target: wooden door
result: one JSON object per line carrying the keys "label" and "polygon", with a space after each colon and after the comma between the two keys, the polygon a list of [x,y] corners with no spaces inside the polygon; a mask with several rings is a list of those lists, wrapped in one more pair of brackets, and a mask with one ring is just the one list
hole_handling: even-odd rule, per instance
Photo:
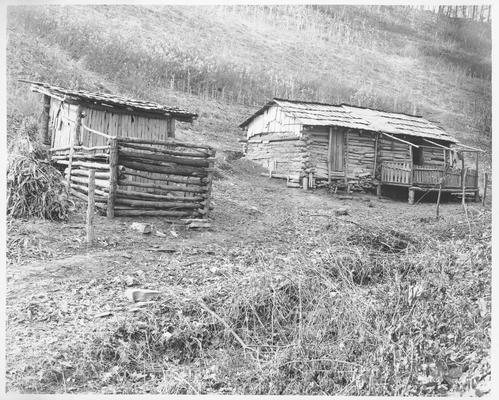
{"label": "wooden door", "polygon": [[344,133],[335,131],[331,129],[329,133],[329,163],[331,172],[340,172],[344,171]]}

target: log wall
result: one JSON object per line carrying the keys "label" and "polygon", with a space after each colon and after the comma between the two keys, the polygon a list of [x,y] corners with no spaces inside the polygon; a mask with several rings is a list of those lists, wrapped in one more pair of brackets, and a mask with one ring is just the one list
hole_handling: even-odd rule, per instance
{"label": "log wall", "polygon": [[[375,133],[361,131],[338,127],[333,127],[333,134],[343,134],[343,171],[337,171],[332,170],[331,174],[333,178],[343,177],[350,178],[354,178],[363,173],[368,172],[373,173],[375,158]],[[311,167],[316,179],[328,179],[329,137],[329,127],[323,127],[315,126],[306,130],[307,148],[310,154]],[[337,152],[337,149],[332,149],[331,152]],[[337,158],[339,154],[334,154]]]}
{"label": "log wall", "polygon": [[381,135],[378,142],[378,159],[377,163],[378,165],[384,162],[404,162],[411,161],[410,159],[411,153],[410,155],[409,145],[396,140],[391,139],[382,135]]}
{"label": "log wall", "polygon": [[310,157],[310,163],[311,171],[314,175],[315,179],[328,179],[328,160],[329,138],[329,127],[313,126],[315,127],[310,127],[304,130],[304,135],[307,140],[307,147]]}
{"label": "log wall", "polygon": [[373,174],[375,165],[376,135],[374,132],[369,132],[354,130],[349,130],[347,136],[347,167],[348,165],[347,174],[347,178],[356,178],[360,174],[365,173],[369,173]]}
{"label": "log wall", "polygon": [[436,164],[443,165],[444,161],[444,156],[443,151],[445,151],[441,148],[433,146],[419,146],[422,150],[423,154],[423,158],[424,164]]}
{"label": "log wall", "polygon": [[299,179],[300,175],[304,169],[308,159],[305,142],[291,132],[285,133],[281,132],[279,133],[254,135],[247,143],[247,158],[254,161],[268,169],[270,173],[282,174],[288,176],[292,179]]}
{"label": "log wall", "polygon": [[[96,185],[95,198],[96,206],[110,215],[109,204],[111,203],[111,216],[131,216],[142,215],[180,217],[204,217],[208,215],[213,175],[215,150],[208,146],[186,143],[171,139],[164,141],[135,138],[119,138],[109,140],[106,146],[69,146],[51,149],[52,159],[65,173],[70,190],[73,195],[83,200],[87,200],[89,170],[94,168]],[[110,161],[113,150],[112,146],[116,146],[117,155],[115,168]],[[115,176],[117,184],[112,184]]]}

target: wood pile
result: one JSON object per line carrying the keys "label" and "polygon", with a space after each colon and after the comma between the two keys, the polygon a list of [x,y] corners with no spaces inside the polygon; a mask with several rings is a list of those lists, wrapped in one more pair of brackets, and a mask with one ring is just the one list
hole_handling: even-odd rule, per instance
{"label": "wood pile", "polygon": [[192,217],[205,218],[210,210],[210,199],[214,165],[215,150],[208,146],[186,143],[171,139],[161,141],[136,138],[114,138],[109,140],[108,146],[101,146],[93,148],[84,148],[77,146],[72,148],[52,149],[52,160],[64,170],[71,193],[82,200],[87,200],[89,169],[95,170],[95,205],[102,210],[106,210],[109,217],[118,216],[147,216]]}
{"label": "wood pile", "polygon": [[360,173],[357,179],[349,180],[348,183],[350,191],[359,192],[368,192],[373,190],[377,187],[378,181],[373,177],[371,173]]}

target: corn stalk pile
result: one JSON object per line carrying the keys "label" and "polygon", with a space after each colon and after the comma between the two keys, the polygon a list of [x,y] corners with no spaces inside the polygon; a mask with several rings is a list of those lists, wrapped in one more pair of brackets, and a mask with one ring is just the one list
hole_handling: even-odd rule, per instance
{"label": "corn stalk pile", "polygon": [[9,161],[7,176],[7,214],[15,218],[32,217],[38,217],[53,220],[66,220],[70,210],[75,204],[69,199],[66,187],[63,182],[63,178],[60,172],[44,160],[38,159],[31,155],[20,154],[12,157]]}

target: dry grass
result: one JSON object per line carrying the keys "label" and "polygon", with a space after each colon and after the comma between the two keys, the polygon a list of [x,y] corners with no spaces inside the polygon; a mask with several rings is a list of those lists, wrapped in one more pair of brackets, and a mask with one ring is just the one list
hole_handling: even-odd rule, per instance
{"label": "dry grass", "polygon": [[[93,89],[99,79],[113,89],[148,98],[153,94],[160,99],[173,90],[195,95],[202,99],[217,99],[225,103],[260,104],[275,96],[334,102],[343,102],[404,112],[415,112],[437,118],[447,128],[460,134],[460,126],[469,125],[486,141],[490,138],[490,61],[490,26],[473,22],[457,23],[445,18],[436,19],[431,14],[401,7],[313,7],[292,6],[272,7],[245,6],[236,7],[96,7],[11,8],[8,19],[15,28],[11,40],[28,42],[33,36],[50,56],[38,55],[52,65],[51,59],[58,53],[71,68],[52,75],[53,68],[42,67],[30,72],[28,67],[24,69],[40,78],[75,87],[84,86]],[[134,29],[124,33],[119,23],[125,17]],[[232,124],[243,119],[245,115],[233,115]],[[21,32],[29,36],[24,41]]]}
{"label": "dry grass", "polygon": [[[453,220],[428,222],[426,233],[415,233],[387,222],[376,226],[361,223],[352,231],[351,223],[338,220],[336,233],[325,227],[322,233],[307,239],[299,249],[280,255],[271,249],[241,248],[210,260],[211,265],[225,266],[220,270],[220,279],[195,287],[165,286],[163,299],[139,312],[119,314],[102,329],[86,337],[86,341],[68,346],[49,364],[43,366],[41,378],[35,381],[39,392],[67,390],[68,381],[84,390],[114,391],[121,393],[154,392],[175,394],[222,393],[268,394],[415,395],[440,395],[450,392],[472,390],[491,371],[487,353],[490,345],[490,214],[483,213],[473,216],[472,229]],[[34,390],[33,383],[26,382],[23,390]],[[379,235],[362,236],[375,228]],[[438,234],[453,231],[447,237]]]}
{"label": "dry grass", "polygon": [[[183,283],[166,285],[164,299],[135,314],[113,297],[116,276],[99,272],[99,283],[60,284],[76,303],[74,315],[54,300],[23,299],[10,309],[9,324],[18,329],[58,329],[65,340],[18,355],[9,355],[9,389],[30,392],[211,393],[389,395],[433,395],[472,389],[490,372],[490,212],[471,213],[469,224],[463,216],[417,223],[385,218],[371,223],[359,218],[350,222],[332,219],[323,224],[304,220],[275,204],[280,219],[271,223],[267,234],[247,240],[251,226],[238,231],[236,227],[250,220],[254,198],[233,184],[234,165],[225,161],[217,164],[228,190],[214,201],[232,213],[225,229],[244,238],[246,245],[207,255],[194,267],[177,253],[169,262],[147,261],[159,265],[150,282],[163,284],[167,267],[187,263],[174,273]],[[319,9],[311,7],[95,7],[9,8],[8,88],[9,137],[15,145],[26,116],[36,117],[36,98],[14,80],[28,77],[76,88],[97,89],[100,83],[117,93],[183,106],[201,115],[194,128],[179,129],[179,137],[195,136],[224,148],[239,149],[236,125],[255,109],[247,105],[264,102],[273,95],[358,104],[410,112],[415,108],[452,131],[472,126],[458,138],[485,146],[491,137],[481,134],[490,130],[490,82],[487,78],[489,32],[469,26],[461,27],[425,18],[423,14],[391,7]],[[55,174],[42,160],[24,155],[11,165],[12,203],[19,212],[64,218],[66,204]],[[50,259],[48,238],[35,238],[17,226],[20,235],[11,235],[8,254],[19,263],[31,256]],[[86,308],[92,296],[100,300],[91,310],[110,304],[124,308],[106,323],[91,323]],[[117,253],[139,244],[116,238]],[[470,65],[473,54],[484,56],[480,65]],[[133,29],[121,29],[125,18]],[[256,191],[253,179],[244,185]],[[241,204],[245,215],[236,213]]]}

